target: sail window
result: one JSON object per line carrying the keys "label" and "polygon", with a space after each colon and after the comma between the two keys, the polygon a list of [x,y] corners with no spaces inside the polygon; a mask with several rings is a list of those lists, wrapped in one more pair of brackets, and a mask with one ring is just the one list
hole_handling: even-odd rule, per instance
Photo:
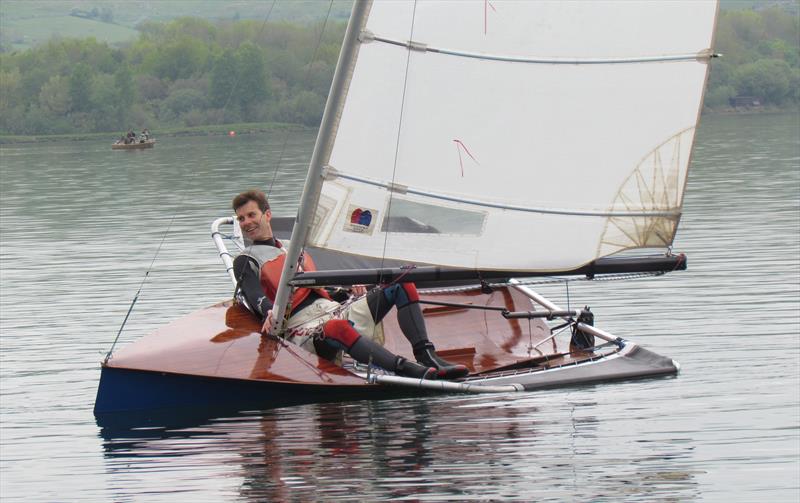
{"label": "sail window", "polygon": [[483,230],[486,217],[485,213],[416,202],[395,197],[387,207],[381,228],[382,232],[418,233],[423,234],[436,234],[481,235]]}

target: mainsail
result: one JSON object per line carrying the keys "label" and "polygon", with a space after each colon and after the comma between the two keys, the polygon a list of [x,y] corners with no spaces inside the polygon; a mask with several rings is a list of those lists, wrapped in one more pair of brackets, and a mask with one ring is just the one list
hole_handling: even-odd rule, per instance
{"label": "mainsail", "polygon": [[526,272],[574,270],[597,259],[628,249],[670,247],[678,227],[692,146],[707,77],[717,6],[717,1],[679,2],[600,1],[596,2],[522,1],[355,0],[311,163],[277,296],[274,331],[282,331],[288,292],[302,247],[308,245],[345,254],[445,267]]}
{"label": "mainsail", "polygon": [[716,2],[423,1],[371,2],[368,18],[360,30],[357,52],[335,133],[308,245],[364,256],[456,267],[529,271],[566,270],[626,249],[670,247],[680,218],[689,162],[711,51]]}

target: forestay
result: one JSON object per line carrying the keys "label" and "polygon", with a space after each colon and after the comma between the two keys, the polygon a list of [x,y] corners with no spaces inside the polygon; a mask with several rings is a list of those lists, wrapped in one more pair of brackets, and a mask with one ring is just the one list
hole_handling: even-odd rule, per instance
{"label": "forestay", "polygon": [[[527,1],[455,2],[423,0],[374,2],[360,38],[357,54],[308,245],[361,255],[457,267],[530,271],[568,270],[628,248],[670,247],[680,219],[684,188],[711,52],[716,2],[563,2]],[[391,232],[396,224],[404,224],[403,232]]]}

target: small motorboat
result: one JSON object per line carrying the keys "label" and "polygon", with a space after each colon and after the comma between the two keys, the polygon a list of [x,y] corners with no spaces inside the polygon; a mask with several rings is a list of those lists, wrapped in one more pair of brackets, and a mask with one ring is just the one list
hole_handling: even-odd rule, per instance
{"label": "small motorboat", "polygon": [[135,150],[152,148],[156,145],[156,141],[153,137],[145,140],[138,140],[134,142],[130,143],[126,143],[119,141],[116,142],[111,145],[112,150]]}

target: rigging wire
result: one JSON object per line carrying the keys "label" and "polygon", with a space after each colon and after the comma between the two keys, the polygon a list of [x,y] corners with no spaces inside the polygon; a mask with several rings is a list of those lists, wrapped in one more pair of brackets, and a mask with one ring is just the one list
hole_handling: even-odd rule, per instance
{"label": "rigging wire", "polygon": [[[307,83],[311,74],[312,66],[316,59],[330,16],[332,10],[333,0],[330,0],[328,10],[326,14],[325,19],[321,27],[317,41],[307,66],[305,76],[303,81]],[[281,166],[286,146],[288,142],[289,130],[286,128],[278,160],[273,171],[273,176],[266,194],[268,201],[270,197]],[[288,320],[291,310],[287,309],[284,314],[284,323]],[[298,268],[302,261],[304,255],[301,248],[301,252],[298,258]]]}
{"label": "rigging wire", "polygon": [[[405,108],[406,93],[408,84],[409,72],[411,55],[412,51],[409,49],[407,53],[403,87],[401,98],[400,108],[393,165],[391,184],[394,185],[396,177],[397,166],[400,144],[400,137],[402,129],[403,119]],[[380,267],[383,268],[385,263],[386,253],[390,231],[390,223],[391,211],[393,200],[393,192],[389,190],[389,199],[386,212],[385,221],[387,224],[387,228],[384,234],[384,240]],[[417,1],[415,0],[412,11],[409,40],[413,40],[417,5]]]}
{"label": "rigging wire", "polygon": [[[227,110],[228,105],[240,81],[241,76],[237,71],[236,77],[224,104],[222,108],[224,118],[224,111]],[[260,29],[258,33],[258,38],[260,38],[263,33],[267,23],[270,17],[277,0],[273,0],[272,4],[270,6]]]}
{"label": "rigging wire", "polygon": [[[333,4],[333,0],[330,0],[328,10],[324,21],[322,25],[318,39],[310,60],[307,66],[306,73],[303,82],[308,83],[311,72],[312,66],[316,59],[331,13]],[[288,142],[289,131],[288,127],[285,132],[283,141],[276,166],[273,172],[272,181],[271,179],[267,193],[268,200],[272,191],[279,172],[285,151],[286,146]]]}
{"label": "rigging wire", "polygon": [[[397,163],[400,145],[400,137],[402,129],[403,117],[405,109],[405,103],[409,72],[411,55],[410,49],[407,54],[404,76],[403,89],[401,97],[400,110],[398,122],[392,173],[391,182],[393,186],[396,178]],[[391,233],[390,220],[394,193],[389,190],[389,198],[384,219],[387,227],[384,233],[383,245],[381,255],[380,269],[384,267],[389,236]],[[413,39],[414,30],[416,15],[417,1],[415,0],[412,11],[411,22],[409,33],[409,40]],[[395,283],[407,272],[388,285],[378,286],[379,289]],[[414,268],[414,265],[408,266],[409,271]],[[384,296],[380,296],[380,302],[384,301]]]}
{"label": "rigging wire", "polygon": [[[147,280],[158,255],[175,220],[177,214],[174,213],[164,233],[157,249],[135,295],[133,300],[130,305],[124,319],[112,344],[105,358],[103,363],[107,363],[111,357],[116,344],[139,297]],[[182,205],[184,197],[178,206]]]}
{"label": "rigging wire", "polygon": [[[139,297],[144,287],[158,255],[175,220],[177,213],[173,213],[172,217],[162,237],[158,247],[131,303],[112,344],[103,361],[104,365],[111,359],[115,347]],[[232,97],[241,79],[241,75],[237,73],[236,78],[227,96],[222,108],[224,117],[224,111],[227,110]],[[258,34],[259,39],[263,33],[277,0],[273,0],[268,10]],[[182,207],[183,203],[186,198],[185,192],[177,207]]]}

